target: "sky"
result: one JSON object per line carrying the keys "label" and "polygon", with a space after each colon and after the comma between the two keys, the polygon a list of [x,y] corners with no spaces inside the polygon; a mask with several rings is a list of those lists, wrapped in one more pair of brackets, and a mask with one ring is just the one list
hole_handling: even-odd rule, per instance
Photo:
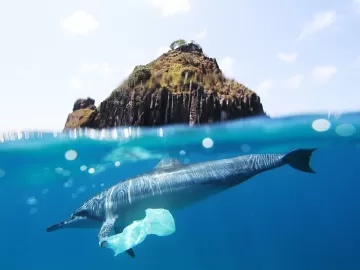
{"label": "sky", "polygon": [[256,92],[260,97],[266,113],[272,117],[307,113],[326,112],[341,113],[360,110],[360,0],[274,0],[270,1],[264,0],[136,0],[126,1],[104,0],[72,0],[54,1],[42,0],[26,1],[13,0],[2,2],[0,10],[0,30],[2,35],[0,49],[0,131],[25,130],[61,131],[76,99],[93,97],[98,105],[120,84],[136,65],[150,62],[168,49],[171,42],[180,38],[197,41],[209,57],[216,58],[222,70],[227,77],[235,79]]}

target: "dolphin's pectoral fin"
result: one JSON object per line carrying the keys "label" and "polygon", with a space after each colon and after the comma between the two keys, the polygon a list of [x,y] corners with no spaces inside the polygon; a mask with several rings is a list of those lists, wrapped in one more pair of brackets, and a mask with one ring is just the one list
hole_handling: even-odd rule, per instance
{"label": "dolphin's pectoral fin", "polygon": [[133,258],[135,258],[135,254],[132,248],[131,248],[127,250],[126,249],[127,254]]}
{"label": "dolphin's pectoral fin", "polygon": [[[135,258],[135,254],[132,248],[131,248],[127,250],[126,251],[126,252],[130,257]],[[114,227],[115,234],[118,234],[122,232],[124,230],[117,227]]]}
{"label": "dolphin's pectoral fin", "polygon": [[108,218],[102,225],[102,226],[98,235],[99,244],[103,249],[106,245],[106,240],[108,236],[109,236],[111,232],[114,228],[114,225],[116,221],[116,218]]}

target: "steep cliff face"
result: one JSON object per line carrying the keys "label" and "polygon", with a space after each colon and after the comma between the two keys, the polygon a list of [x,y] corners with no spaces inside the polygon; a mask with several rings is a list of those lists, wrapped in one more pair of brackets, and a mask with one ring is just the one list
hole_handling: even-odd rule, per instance
{"label": "steep cliff face", "polygon": [[103,128],[126,125],[145,126],[154,126],[178,123],[187,123],[191,125],[224,121],[252,116],[265,115],[259,96],[243,85],[224,77],[216,60],[205,56],[202,51],[190,44],[166,53],[147,65],[137,66],[127,79],[105,100],[101,103],[99,107],[95,108],[93,100],[89,98],[85,100],[80,99],[75,102],[73,112],[69,114],[65,128],[87,127],[96,128]]}

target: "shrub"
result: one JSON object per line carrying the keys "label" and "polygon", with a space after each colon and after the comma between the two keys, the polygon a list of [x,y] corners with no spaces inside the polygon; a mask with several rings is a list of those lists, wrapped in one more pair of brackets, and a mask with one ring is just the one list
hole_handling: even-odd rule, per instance
{"label": "shrub", "polygon": [[132,73],[129,77],[128,80],[128,84],[130,88],[132,84],[133,86],[138,84],[142,81],[143,82],[145,82],[150,79],[151,75],[151,73],[148,67],[143,65],[140,65],[135,67]]}

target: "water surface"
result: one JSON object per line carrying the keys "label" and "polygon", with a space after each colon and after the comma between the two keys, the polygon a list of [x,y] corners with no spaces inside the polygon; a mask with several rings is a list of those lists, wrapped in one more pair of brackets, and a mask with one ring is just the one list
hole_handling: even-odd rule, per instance
{"label": "water surface", "polygon": [[[346,114],[339,117],[324,115],[311,115],[270,120],[262,118],[197,127],[173,126],[150,128],[125,127],[100,131],[78,130],[67,133],[18,132],[0,134],[0,195],[2,206],[0,229],[3,234],[0,249],[0,269],[158,269],[285,269],[360,269],[360,206],[359,191],[360,129],[359,114]],[[44,231],[48,226],[65,218],[85,200],[106,188],[129,177],[152,170],[161,158],[176,157],[184,164],[237,156],[252,153],[283,153],[305,147],[320,148],[313,155],[311,166],[318,173],[309,175],[286,166],[261,174],[234,188],[175,214],[177,232],[169,237],[149,236],[140,246],[135,247],[136,259],[132,259],[124,253],[114,257],[111,250],[99,248],[97,240],[98,230],[63,230],[51,233]]]}

